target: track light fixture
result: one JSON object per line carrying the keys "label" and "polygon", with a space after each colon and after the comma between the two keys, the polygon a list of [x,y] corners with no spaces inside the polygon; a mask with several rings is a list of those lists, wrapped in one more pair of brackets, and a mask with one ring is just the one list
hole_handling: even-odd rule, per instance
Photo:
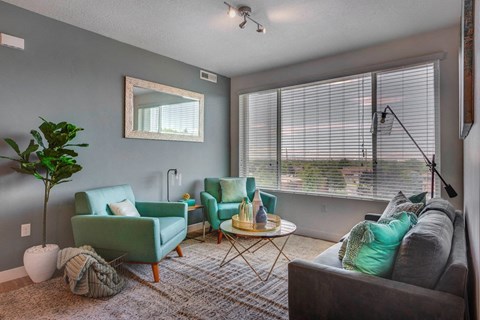
{"label": "track light fixture", "polygon": [[251,8],[247,6],[242,6],[238,8],[235,7],[226,2],[223,3],[228,6],[228,11],[227,13],[229,17],[234,18],[237,14],[241,17],[243,17],[243,22],[240,23],[239,26],[242,29],[244,29],[247,23],[247,19],[251,21],[257,25],[257,30],[255,30],[259,33],[266,33],[266,29],[264,26],[253,19],[250,16],[252,12]]}

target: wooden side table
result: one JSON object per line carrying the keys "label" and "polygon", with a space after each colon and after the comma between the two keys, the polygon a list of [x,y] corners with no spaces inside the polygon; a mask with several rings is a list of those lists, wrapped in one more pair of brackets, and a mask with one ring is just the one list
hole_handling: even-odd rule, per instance
{"label": "wooden side table", "polygon": [[195,238],[197,237],[191,238],[186,237],[189,239],[193,239],[198,241],[205,242],[205,225],[206,219],[204,207],[203,205],[196,205],[192,206],[189,206],[188,209],[188,213],[190,213],[200,209],[202,210],[202,230],[203,228],[202,240],[199,240]]}

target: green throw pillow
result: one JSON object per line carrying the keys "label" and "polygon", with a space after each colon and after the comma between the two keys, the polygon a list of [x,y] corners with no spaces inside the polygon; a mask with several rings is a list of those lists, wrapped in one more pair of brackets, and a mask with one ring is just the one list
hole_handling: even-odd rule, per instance
{"label": "green throw pillow", "polygon": [[384,277],[388,277],[391,272],[396,254],[403,238],[412,225],[416,224],[416,219],[412,219],[413,215],[406,212],[402,212],[396,218],[392,218],[388,223],[377,223],[370,221],[364,221],[359,223],[351,230],[342,264],[345,269],[358,271],[369,274]]}
{"label": "green throw pillow", "polygon": [[221,203],[229,203],[242,202],[243,198],[247,197],[246,184],[246,178],[221,178],[220,180],[221,192],[222,196],[221,197]]}
{"label": "green throw pillow", "polygon": [[428,192],[421,192],[423,193],[416,194],[409,197],[408,196],[408,200],[412,202],[413,203],[423,203],[425,206],[426,202],[426,196]]}

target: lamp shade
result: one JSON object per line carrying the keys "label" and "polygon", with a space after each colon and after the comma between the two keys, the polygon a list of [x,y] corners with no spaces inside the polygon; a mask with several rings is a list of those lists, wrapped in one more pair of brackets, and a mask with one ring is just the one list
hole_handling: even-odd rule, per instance
{"label": "lamp shade", "polygon": [[392,129],[394,120],[395,118],[393,114],[388,112],[376,112],[373,114],[370,131],[371,133],[375,133],[379,135],[387,135],[391,134]]}

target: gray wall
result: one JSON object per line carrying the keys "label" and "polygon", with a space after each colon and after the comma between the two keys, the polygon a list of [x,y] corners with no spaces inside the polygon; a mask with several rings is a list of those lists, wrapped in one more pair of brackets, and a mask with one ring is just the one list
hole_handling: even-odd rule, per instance
{"label": "gray wall", "polygon": [[[0,137],[12,137],[25,143],[29,140],[28,132],[40,124],[39,115],[55,122],[68,121],[85,128],[77,141],[90,143],[90,147],[80,150],[79,162],[85,169],[73,177],[73,181],[53,189],[49,208],[48,243],[58,243],[62,248],[73,244],[70,218],[74,213],[73,196],[75,192],[89,188],[126,183],[131,184],[138,200],[166,200],[166,171],[170,168],[177,168],[183,173],[183,186],[172,188],[172,198],[179,198],[183,192],[198,193],[203,187],[202,179],[207,176],[226,176],[229,172],[229,105],[230,79],[220,76],[216,84],[199,79],[199,68],[142,50],[24,10],[0,1],[0,32],[25,38],[25,52],[0,46]],[[176,142],[130,139],[123,138],[124,107],[124,75],[161,83],[205,94],[205,143]],[[10,170],[11,163],[1,160],[0,166],[0,271],[21,266],[23,253],[26,248],[41,243],[42,183],[32,178],[15,173]],[[20,238],[20,226],[24,223],[32,223],[32,236]],[[13,155],[2,140],[0,144],[0,154]]]}
{"label": "gray wall", "polygon": [[[475,50],[475,73],[476,77],[474,93],[475,102],[474,123],[470,132],[464,142],[464,187],[465,191],[464,208],[466,214],[468,231],[469,235],[470,251],[472,257],[471,261],[473,265],[471,277],[474,281],[474,298],[473,296],[477,316],[480,310],[480,281],[479,277],[480,271],[480,82],[478,78],[480,74],[480,34],[476,31],[474,40]],[[480,6],[475,6],[475,25],[480,26]]]}
{"label": "gray wall", "polygon": [[[441,167],[441,171],[446,180],[454,186],[460,196],[451,201],[458,209],[463,206],[462,153],[462,144],[458,137],[458,65],[457,58],[459,38],[459,28],[456,26],[372,47],[299,64],[232,78],[231,85],[231,174],[238,174],[238,93],[258,89],[266,89],[318,80],[355,73],[375,70],[380,67],[392,66],[400,60],[407,63],[414,61],[418,57],[440,52],[446,53],[446,57],[440,62],[440,111]],[[382,201],[362,201],[331,197],[297,195],[277,192],[279,214],[297,224],[300,233],[326,239],[337,240],[362,218],[366,212],[382,212],[387,203]],[[443,192],[442,197],[448,197]]]}

